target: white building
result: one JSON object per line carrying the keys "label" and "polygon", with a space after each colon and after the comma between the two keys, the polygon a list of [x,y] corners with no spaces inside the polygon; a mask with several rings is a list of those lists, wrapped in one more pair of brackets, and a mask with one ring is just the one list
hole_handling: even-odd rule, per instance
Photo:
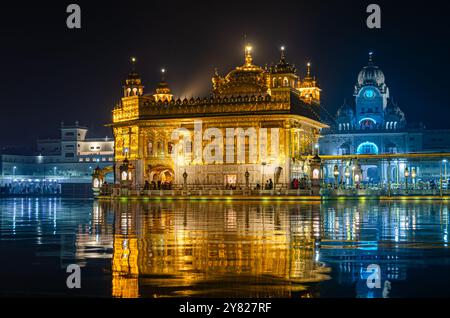
{"label": "white building", "polygon": [[30,155],[0,154],[0,186],[16,187],[17,192],[27,188],[36,191],[50,184],[67,185],[79,184],[90,185],[92,172],[98,166],[102,168],[113,165],[114,149],[114,142],[112,138],[87,138],[88,128],[79,125],[77,121],[74,125],[61,125],[61,134],[59,139],[42,139],[37,141],[37,145],[36,154]]}

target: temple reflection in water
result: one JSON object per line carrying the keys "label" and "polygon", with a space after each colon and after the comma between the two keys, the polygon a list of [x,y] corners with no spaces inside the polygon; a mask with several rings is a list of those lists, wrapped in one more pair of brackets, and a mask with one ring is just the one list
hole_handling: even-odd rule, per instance
{"label": "temple reflection in water", "polygon": [[[332,278],[338,285],[351,285],[355,297],[382,297],[383,290],[371,290],[367,288],[365,270],[369,264],[379,264],[383,273],[382,280],[391,282],[406,281],[409,263],[404,261],[415,257],[419,260],[414,266],[426,268],[426,254],[429,249],[442,248],[448,252],[448,206],[439,204],[376,204],[370,203],[294,204],[226,202],[205,203],[180,201],[168,202],[109,201],[105,202],[94,202],[93,224],[108,226],[107,218],[113,219],[112,293],[114,297],[175,297],[179,296],[220,297],[318,297],[326,295],[321,293],[321,286]],[[428,230],[424,224],[430,224]]]}
{"label": "temple reflection in water", "polygon": [[116,220],[115,224],[113,266],[113,295],[117,297],[140,297],[140,291],[149,296],[221,296],[225,295],[262,297],[266,296],[289,297],[292,292],[299,292],[304,296],[313,296],[308,292],[305,284],[324,280],[328,278],[327,273],[328,269],[315,260],[319,239],[319,206],[304,207],[303,211],[306,217],[289,218],[289,213],[295,211],[277,206],[239,205],[239,210],[231,204],[222,203],[208,204],[183,202],[149,205],[132,202],[99,203],[100,209],[114,210]]}
{"label": "temple reflection in water", "polygon": [[[0,263],[0,293],[35,295],[69,295],[117,297],[175,297],[180,296],[209,297],[350,297],[450,297],[448,286],[450,279],[450,250],[448,244],[449,214],[447,202],[427,202],[329,201],[325,203],[249,202],[235,201],[225,202],[173,201],[86,201],[57,199],[21,198],[0,200],[0,249],[4,255],[12,255]],[[79,264],[82,270],[82,288],[76,292],[66,288],[67,268],[68,264]],[[382,289],[367,288],[367,267],[372,264],[380,265]],[[24,272],[34,279],[24,279]]]}

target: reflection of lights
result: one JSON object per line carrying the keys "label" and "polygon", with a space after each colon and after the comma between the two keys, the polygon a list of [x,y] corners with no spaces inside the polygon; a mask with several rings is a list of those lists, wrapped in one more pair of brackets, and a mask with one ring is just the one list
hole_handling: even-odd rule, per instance
{"label": "reflection of lights", "polygon": [[318,262],[319,262],[320,258],[320,253],[321,252],[317,251],[315,253],[315,261]]}

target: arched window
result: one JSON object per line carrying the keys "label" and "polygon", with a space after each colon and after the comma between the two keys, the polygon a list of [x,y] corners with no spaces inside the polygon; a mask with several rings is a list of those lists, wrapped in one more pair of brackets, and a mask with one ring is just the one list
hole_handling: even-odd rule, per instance
{"label": "arched window", "polygon": [[283,82],[283,87],[288,87],[289,85],[289,81],[287,77],[284,77]]}
{"label": "arched window", "polygon": [[346,155],[350,154],[350,144],[347,142],[343,143],[343,144],[339,146],[338,150],[338,154],[341,155]]}
{"label": "arched window", "polygon": [[360,127],[362,129],[371,129],[375,128],[376,124],[376,121],[373,119],[369,117],[365,117],[367,118],[364,118],[359,121]]}
{"label": "arched window", "polygon": [[276,87],[277,86],[277,82],[276,78],[273,78],[273,87]]}
{"label": "arched window", "polygon": [[357,148],[357,154],[378,154],[378,147],[375,143],[371,142],[362,142]]}
{"label": "arched window", "polygon": [[339,124],[339,130],[342,130],[342,124]]}
{"label": "arched window", "polygon": [[153,144],[152,142],[148,142],[148,146],[147,150],[148,152],[148,156],[152,156],[153,154]]}

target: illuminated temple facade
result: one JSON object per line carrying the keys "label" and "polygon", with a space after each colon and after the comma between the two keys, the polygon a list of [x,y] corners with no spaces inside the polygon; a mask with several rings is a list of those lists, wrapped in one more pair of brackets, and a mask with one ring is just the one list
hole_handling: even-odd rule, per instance
{"label": "illuminated temple facade", "polygon": [[[216,71],[212,78],[212,94],[206,98],[176,99],[164,77],[152,94],[145,93],[141,77],[133,68],[123,87],[123,96],[114,109],[112,127],[115,140],[115,170],[116,182],[122,179],[120,167],[126,162],[133,168],[129,176],[132,184],[142,185],[146,182],[166,182],[176,185],[242,186],[247,182],[253,186],[271,179],[279,185],[288,185],[293,179],[309,175],[307,156],[313,154],[321,129],[326,128],[320,117],[320,90],[315,79],[311,75],[309,62],[304,78],[299,76],[294,65],[287,62],[283,48],[279,62],[269,67],[259,67],[253,63],[251,47],[246,46],[244,64],[222,76]],[[244,138],[237,137],[239,131],[244,131]],[[205,155],[209,155],[213,160],[205,161]],[[183,132],[174,136],[174,130]],[[201,126],[200,136],[196,129]],[[234,134],[228,134],[231,128]],[[261,141],[264,136],[267,143]]]}
{"label": "illuminated temple facade", "polygon": [[[324,177],[329,183],[334,181],[333,172],[336,164],[341,179],[349,169],[350,161],[345,159],[344,156],[360,156],[372,155],[381,157],[385,155],[399,155],[390,162],[381,158],[362,160],[358,160],[362,167],[362,182],[377,183],[385,183],[389,181],[399,184],[405,181],[405,172],[413,170],[417,177],[413,182],[439,180],[441,172],[441,160],[444,158],[443,177],[447,184],[447,176],[446,169],[447,157],[420,158],[413,160],[402,157],[402,154],[417,154],[450,153],[450,130],[425,129],[425,125],[407,125],[406,115],[393,99],[384,73],[380,67],[375,64],[373,53],[369,53],[368,63],[359,71],[353,93],[354,103],[345,103],[339,108],[334,119],[329,123],[329,127],[321,131],[322,135],[319,142],[320,156],[333,156],[344,159],[330,160],[324,165]],[[344,182],[351,184],[351,177]]]}

